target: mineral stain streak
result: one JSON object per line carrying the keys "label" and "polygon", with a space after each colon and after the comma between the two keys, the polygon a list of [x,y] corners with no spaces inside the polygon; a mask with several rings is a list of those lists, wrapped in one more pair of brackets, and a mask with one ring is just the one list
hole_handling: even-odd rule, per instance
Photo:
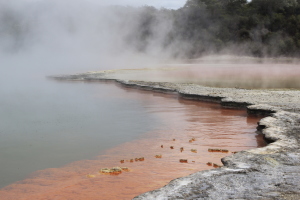
{"label": "mineral stain streak", "polygon": [[162,188],[142,194],[133,199],[296,199],[300,199],[300,105],[299,101],[300,97],[300,91],[292,91],[280,90],[276,91],[264,90],[252,90],[228,88],[214,88],[191,84],[164,82],[151,82],[127,80],[123,78],[118,77],[118,71],[110,71],[108,72],[94,72],[69,76],[51,77],[57,79],[80,80],[114,80],[126,86],[156,91],[175,92],[179,93],[181,97],[201,100],[218,102],[224,107],[247,108],[248,114],[269,115],[258,122],[258,127],[262,132],[267,140],[272,142],[267,147],[238,152],[221,160],[224,166],[215,169],[197,172],[188,176],[173,180],[168,184]]}

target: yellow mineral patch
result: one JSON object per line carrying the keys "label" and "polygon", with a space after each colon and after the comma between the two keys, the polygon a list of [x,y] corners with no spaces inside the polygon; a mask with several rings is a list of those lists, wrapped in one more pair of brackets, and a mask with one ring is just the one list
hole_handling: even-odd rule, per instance
{"label": "yellow mineral patch", "polygon": [[191,152],[196,153],[197,153],[197,149],[191,149]]}
{"label": "yellow mineral patch", "polygon": [[274,159],[270,157],[265,157],[264,159],[271,165],[274,167],[279,165],[279,162]]}
{"label": "yellow mineral patch", "polygon": [[97,176],[90,174],[86,175],[87,178],[95,178]]}

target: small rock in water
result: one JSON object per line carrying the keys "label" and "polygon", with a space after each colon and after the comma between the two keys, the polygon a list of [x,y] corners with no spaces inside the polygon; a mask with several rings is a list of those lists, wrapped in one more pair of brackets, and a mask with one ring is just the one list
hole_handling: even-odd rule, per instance
{"label": "small rock in water", "polygon": [[197,153],[197,149],[191,149],[191,152],[196,153]]}
{"label": "small rock in water", "polygon": [[162,158],[162,155],[156,155],[155,158]]}
{"label": "small rock in water", "polygon": [[188,163],[188,160],[186,159],[180,159],[180,161],[179,159],[180,163]]}
{"label": "small rock in water", "polygon": [[122,172],[122,168],[120,167],[114,167],[110,169],[111,173],[121,173]]}
{"label": "small rock in water", "polygon": [[139,161],[144,161],[144,157],[140,157],[142,158],[139,158]]}
{"label": "small rock in water", "polygon": [[213,167],[218,168],[222,166],[215,163],[213,163]]}
{"label": "small rock in water", "polygon": [[124,160],[120,160],[120,163],[124,163],[126,161]]}
{"label": "small rock in water", "polygon": [[100,171],[98,172],[105,174],[116,175],[120,175],[118,174],[122,173],[122,168],[120,167],[114,167],[110,169],[108,168],[104,168],[100,169]]}
{"label": "small rock in water", "polygon": [[223,152],[225,153],[230,152],[228,150],[224,149],[208,149],[209,152]]}
{"label": "small rock in water", "polygon": [[176,141],[176,139],[173,139],[173,141]]}
{"label": "small rock in water", "polygon": [[121,167],[122,171],[128,172],[129,170],[129,168],[127,167]]}
{"label": "small rock in water", "polygon": [[180,149],[181,153],[184,149],[182,146]]}
{"label": "small rock in water", "polygon": [[161,148],[163,148],[163,145],[161,145]]}
{"label": "small rock in water", "polygon": [[212,162],[208,162],[207,164],[208,166],[212,166],[214,164]]}
{"label": "small rock in water", "polygon": [[170,149],[174,149],[174,146],[170,146]]}
{"label": "small rock in water", "polygon": [[101,170],[100,168],[100,173],[110,173],[110,169],[108,168],[102,168]]}

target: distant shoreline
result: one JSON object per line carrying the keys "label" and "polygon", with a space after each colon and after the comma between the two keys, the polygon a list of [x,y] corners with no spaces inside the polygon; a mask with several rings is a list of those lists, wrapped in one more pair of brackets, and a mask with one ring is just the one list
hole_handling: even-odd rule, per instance
{"label": "distant shoreline", "polygon": [[[274,198],[287,199],[300,199],[300,94],[300,90],[253,90],[230,88],[220,88],[206,87],[195,84],[167,82],[143,81],[143,74],[139,74],[139,80],[127,80],[126,76],[136,72],[136,70],[110,70],[99,72],[91,72],[79,74],[62,76],[54,76],[50,78],[61,80],[95,81],[104,80],[113,80],[126,86],[149,90],[164,92],[177,92],[181,97],[203,101],[211,101],[220,103],[223,107],[240,108],[247,109],[248,115],[260,115],[267,116],[260,121],[257,128],[261,130],[267,140],[271,142],[267,147],[242,151],[222,159],[223,167],[216,169],[206,171],[202,171],[172,181],[164,187],[138,196],[134,199],[227,199],[231,198],[236,199],[270,199]],[[147,73],[147,69],[143,72]]]}

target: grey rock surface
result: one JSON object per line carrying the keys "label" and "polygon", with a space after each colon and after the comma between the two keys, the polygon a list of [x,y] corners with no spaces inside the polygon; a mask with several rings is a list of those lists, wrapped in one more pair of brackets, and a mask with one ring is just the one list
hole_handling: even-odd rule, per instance
{"label": "grey rock surface", "polygon": [[223,167],[216,169],[198,172],[191,175],[173,180],[168,184],[162,188],[142,194],[134,198],[135,199],[231,199],[275,199],[300,200],[300,91],[294,90],[253,90],[229,88],[217,88],[205,87],[200,85],[171,82],[158,82],[138,80],[127,80],[123,74],[127,72],[113,71],[104,71],[102,72],[95,72],[73,75],[51,77],[64,80],[114,80],[126,86],[149,90],[169,92],[178,92],[181,97],[207,101],[212,101],[217,102],[226,107],[247,108],[248,114],[268,115],[258,123],[258,128],[271,143],[266,147],[242,151],[222,159]]}

